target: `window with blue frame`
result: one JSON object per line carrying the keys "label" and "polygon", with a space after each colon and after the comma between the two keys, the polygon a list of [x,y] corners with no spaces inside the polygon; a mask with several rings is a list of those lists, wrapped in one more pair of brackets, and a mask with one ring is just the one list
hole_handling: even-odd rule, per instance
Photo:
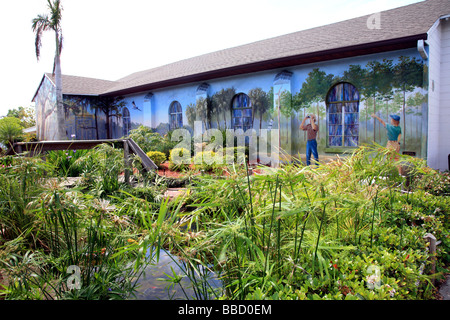
{"label": "window with blue frame", "polygon": [[253,128],[252,118],[253,120],[252,113],[252,107],[250,98],[244,93],[240,93],[233,98],[232,104],[233,110],[233,114],[232,125],[235,130],[242,129],[244,132],[249,129]]}
{"label": "window with blue frame", "polygon": [[172,102],[169,108],[169,130],[172,130],[183,127],[182,109],[181,104],[177,101],[173,101],[175,102]]}
{"label": "window with blue frame", "polygon": [[337,84],[330,89],[327,96],[327,135],[328,139],[327,144],[328,147],[357,147],[359,144],[359,106],[360,98],[359,93],[356,87],[349,83],[345,82]]}

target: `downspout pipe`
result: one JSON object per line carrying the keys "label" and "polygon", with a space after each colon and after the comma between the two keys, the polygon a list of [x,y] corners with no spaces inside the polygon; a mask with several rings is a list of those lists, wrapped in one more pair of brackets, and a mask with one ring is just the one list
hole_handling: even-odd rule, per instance
{"label": "downspout pipe", "polygon": [[419,39],[417,45],[417,49],[419,53],[424,60],[428,60],[428,54],[425,48],[425,41],[423,39]]}

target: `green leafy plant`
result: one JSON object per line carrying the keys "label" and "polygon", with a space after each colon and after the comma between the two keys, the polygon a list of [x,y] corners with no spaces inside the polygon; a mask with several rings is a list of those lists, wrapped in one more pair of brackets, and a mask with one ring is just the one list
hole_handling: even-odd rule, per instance
{"label": "green leafy plant", "polygon": [[23,129],[21,125],[20,119],[13,117],[5,117],[0,119],[0,143],[2,144],[7,148],[8,148],[18,141],[22,141],[23,137]]}
{"label": "green leafy plant", "polygon": [[149,151],[148,153],[147,151],[147,156],[158,166],[160,166],[163,162],[167,161],[165,160],[167,159],[165,154],[161,152],[157,151]]}
{"label": "green leafy plant", "polygon": [[170,155],[170,150],[174,148],[177,144],[177,142],[171,141],[170,133],[162,137],[159,133],[153,131],[152,129],[145,126],[139,126],[138,128],[131,130],[128,137],[134,140],[140,147],[144,152],[155,151],[163,152],[168,159]]}
{"label": "green leafy plant", "polygon": [[191,160],[191,152],[188,150],[184,148],[175,148],[170,151],[169,162],[169,169],[175,171],[180,171],[187,170],[189,167]]}
{"label": "green leafy plant", "polygon": [[46,161],[55,167],[57,175],[63,177],[77,177],[86,169],[78,164],[81,164],[77,160],[87,155],[90,150],[60,150],[58,151],[51,151],[47,152],[46,157]]}

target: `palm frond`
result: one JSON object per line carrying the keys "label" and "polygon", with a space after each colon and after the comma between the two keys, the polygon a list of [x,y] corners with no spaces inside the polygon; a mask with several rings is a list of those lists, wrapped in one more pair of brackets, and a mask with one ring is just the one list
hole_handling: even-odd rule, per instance
{"label": "palm frond", "polygon": [[36,36],[35,39],[35,46],[36,56],[39,61],[40,53],[40,49],[42,45],[42,35],[44,31],[46,31],[51,28],[51,24],[48,15],[38,15],[37,18],[32,19],[32,29]]}

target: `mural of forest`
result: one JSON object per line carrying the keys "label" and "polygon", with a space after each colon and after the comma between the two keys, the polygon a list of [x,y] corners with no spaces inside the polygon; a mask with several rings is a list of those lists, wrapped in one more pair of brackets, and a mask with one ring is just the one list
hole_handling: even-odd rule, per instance
{"label": "mural of forest", "polygon": [[[211,85],[204,83],[197,87],[193,84],[173,89],[169,88],[153,93],[140,93],[124,97],[110,97],[64,96],[67,138],[84,139],[102,139],[121,138],[140,125],[146,125],[163,135],[176,128],[188,128],[193,134],[194,122],[201,122],[203,131],[211,128],[247,130],[253,128],[257,134],[263,129],[279,129],[279,145],[290,155],[304,154],[306,146],[306,133],[298,128],[307,114],[315,114],[319,128],[317,136],[319,153],[331,155],[344,152],[360,145],[376,143],[385,146],[387,141],[386,131],[378,121],[371,117],[372,113],[389,122],[389,114],[401,115],[402,140],[401,151],[415,152],[418,157],[426,157],[427,118],[427,65],[409,50],[403,55],[379,55],[373,59],[360,59],[361,63],[350,63],[340,60],[309,67],[299,66],[289,71],[281,71],[274,77],[269,71],[265,80],[252,75],[225,80],[213,80]],[[38,119],[38,133],[40,139],[51,140],[55,100],[52,85],[44,81],[35,100]]]}
{"label": "mural of forest", "polygon": [[36,95],[35,101],[36,119],[37,129],[36,133],[38,138],[42,140],[54,140],[56,132],[55,128],[51,124],[56,122],[56,95],[55,88],[51,82],[45,77],[39,89],[39,94]]}
{"label": "mural of forest", "polygon": [[[122,97],[106,97],[67,95],[63,95],[63,102],[65,114],[65,130],[67,139],[78,140],[111,139],[123,137],[133,128],[130,119],[129,113],[125,102]],[[39,140],[45,140],[49,141],[55,139],[56,109],[56,94],[54,85],[45,77],[36,96],[35,100],[37,123],[37,136]],[[134,128],[140,125],[135,123]],[[128,119],[126,116],[128,111]]]}
{"label": "mural of forest", "polygon": [[[369,61],[366,65],[352,64],[343,73],[334,75],[318,68],[311,69],[297,92],[291,92],[291,83],[288,72],[275,81],[273,86],[267,92],[259,88],[255,88],[246,93],[239,93],[233,88],[225,88],[215,93],[209,98],[198,99],[196,103],[187,106],[185,112],[188,125],[193,128],[194,121],[202,121],[204,129],[215,128],[224,129],[243,128],[241,120],[255,129],[280,129],[280,146],[292,154],[305,153],[306,133],[298,129],[303,118],[309,114],[315,114],[318,120],[319,132],[317,137],[320,153],[337,153],[362,144],[378,143],[385,146],[387,141],[385,128],[370,115],[375,114],[388,122],[390,113],[401,115],[402,139],[402,151],[412,151],[421,157],[423,140],[426,139],[426,128],[423,129],[423,113],[426,107],[427,95],[425,77],[426,67],[421,60],[414,57],[400,56],[396,61],[388,59]],[[346,111],[346,121],[353,121],[344,129],[349,137],[354,137],[351,143],[339,145],[333,142],[331,138],[336,127],[333,123],[334,107],[330,100],[340,84],[350,83],[356,91],[351,94],[353,103]]]}
{"label": "mural of forest", "polygon": [[81,140],[108,139],[119,138],[128,134],[131,128],[130,115],[125,102],[122,97],[95,97],[73,96],[64,96],[65,121],[67,137],[72,139]]}

